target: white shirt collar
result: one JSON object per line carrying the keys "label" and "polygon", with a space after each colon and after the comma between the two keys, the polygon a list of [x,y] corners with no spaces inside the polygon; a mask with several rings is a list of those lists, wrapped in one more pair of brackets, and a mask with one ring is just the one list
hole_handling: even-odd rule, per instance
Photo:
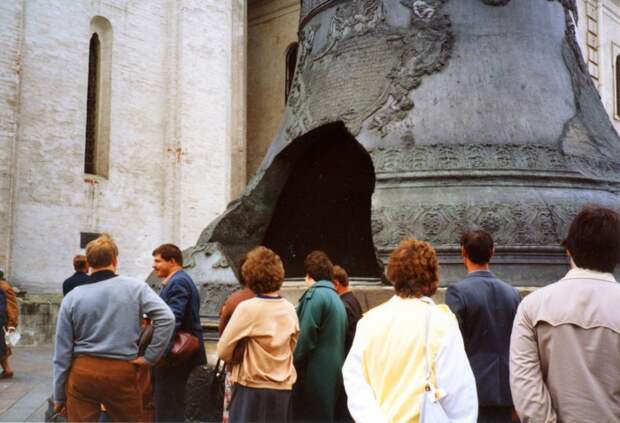
{"label": "white shirt collar", "polygon": [[612,282],[616,282],[615,276],[611,273],[594,271],[595,270],[586,269],[575,267],[569,271],[566,275],[564,279],[594,279],[607,281]]}

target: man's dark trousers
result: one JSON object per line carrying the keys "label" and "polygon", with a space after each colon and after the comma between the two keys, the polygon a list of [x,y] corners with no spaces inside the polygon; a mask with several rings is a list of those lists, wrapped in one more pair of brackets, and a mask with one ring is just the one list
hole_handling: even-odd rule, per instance
{"label": "man's dark trousers", "polygon": [[479,407],[479,413],[477,423],[503,423],[515,421],[519,420],[513,420],[513,407],[491,407]]}
{"label": "man's dark trousers", "polygon": [[185,364],[185,365],[172,367],[167,365],[158,366],[153,369],[153,376],[154,398],[156,409],[156,421],[161,422],[183,422],[185,413],[185,394],[186,384],[193,366]]}

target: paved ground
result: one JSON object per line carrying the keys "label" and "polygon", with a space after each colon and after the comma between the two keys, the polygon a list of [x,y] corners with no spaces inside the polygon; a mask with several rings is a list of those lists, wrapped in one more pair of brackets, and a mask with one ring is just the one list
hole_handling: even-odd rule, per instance
{"label": "paved ground", "polygon": [[52,356],[53,350],[51,346],[44,347],[24,347],[14,348],[11,362],[15,375],[13,379],[5,380],[0,380],[0,422],[42,422],[44,418],[44,413],[47,408],[47,399],[52,393]]}

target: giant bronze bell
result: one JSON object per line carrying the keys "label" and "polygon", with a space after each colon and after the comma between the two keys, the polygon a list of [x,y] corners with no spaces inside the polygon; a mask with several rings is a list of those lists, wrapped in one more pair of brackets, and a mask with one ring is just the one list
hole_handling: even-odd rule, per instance
{"label": "giant bronze bell", "polygon": [[218,304],[235,285],[237,264],[244,253],[260,243],[271,247],[283,258],[288,277],[303,277],[303,257],[313,249],[323,249],[357,280],[378,283],[386,257],[401,239],[412,236],[432,243],[441,255],[443,285],[462,275],[458,241],[462,230],[481,227],[493,233],[497,245],[493,268],[499,276],[517,286],[540,286],[559,279],[567,269],[567,259],[560,245],[570,220],[582,206],[591,202],[619,209],[620,140],[609,120],[585,66],[575,36],[576,0],[302,0],[298,63],[282,126],[261,166],[241,197],[202,232],[197,245],[188,251],[190,271],[203,290],[206,317],[216,317]]}

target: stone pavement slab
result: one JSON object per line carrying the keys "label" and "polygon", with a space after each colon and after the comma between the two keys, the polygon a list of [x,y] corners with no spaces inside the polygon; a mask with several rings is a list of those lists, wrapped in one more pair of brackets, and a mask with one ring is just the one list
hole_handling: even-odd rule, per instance
{"label": "stone pavement slab", "polygon": [[13,354],[10,359],[15,374],[14,378],[7,380],[0,380],[0,422],[42,422],[44,418],[44,413],[47,408],[47,400],[52,394],[52,364],[53,346],[38,346],[36,347],[18,347],[13,349]]}

